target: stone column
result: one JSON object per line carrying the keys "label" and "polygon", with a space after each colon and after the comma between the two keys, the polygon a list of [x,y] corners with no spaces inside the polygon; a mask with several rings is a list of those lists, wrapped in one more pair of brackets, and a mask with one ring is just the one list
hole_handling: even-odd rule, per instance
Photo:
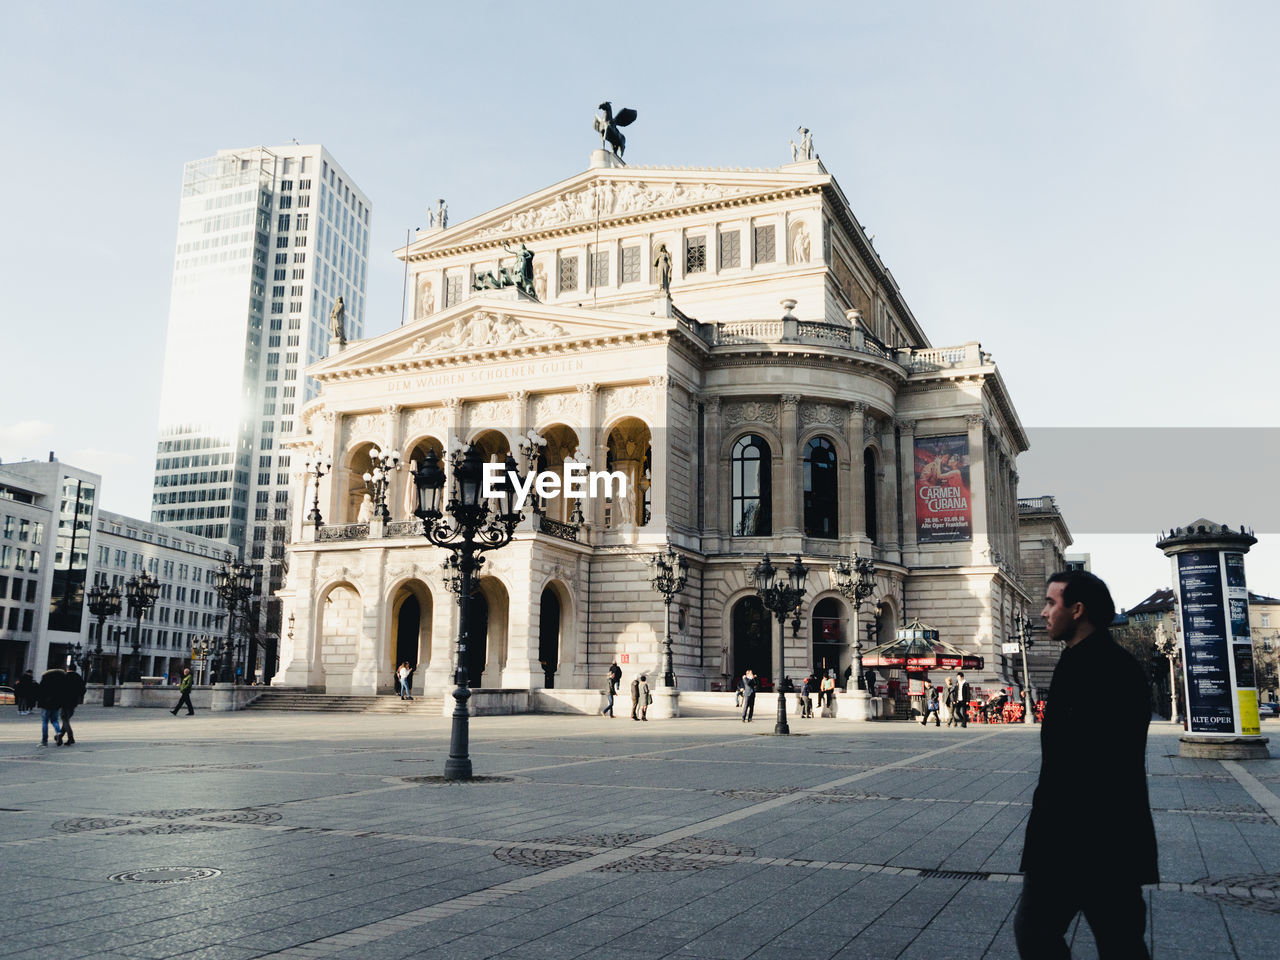
{"label": "stone column", "polygon": [[985,419],[980,413],[966,416],[967,422],[970,469],[971,511],[973,531],[973,549],[977,557],[986,554],[989,549],[987,503],[986,449],[985,436]]}
{"label": "stone column", "polygon": [[721,457],[722,437],[721,400],[720,396],[706,396],[702,399],[704,416],[704,443],[699,455],[705,461],[701,464],[703,491],[703,536],[714,539],[708,546],[717,550],[721,538],[727,537],[725,522],[726,512],[722,490],[726,473]]}
{"label": "stone column", "polygon": [[[598,386],[594,383],[585,383],[577,386],[581,411],[581,422],[583,430],[580,443],[583,455],[590,458],[590,471],[604,471],[607,451],[599,434],[600,430],[598,415]],[[582,509],[588,529],[592,531],[600,531],[602,523],[602,498],[588,497],[582,502]]]}
{"label": "stone column", "polygon": [[801,491],[803,487],[803,457],[798,445],[799,423],[799,395],[783,393],[780,397],[780,430],[782,442],[781,460],[775,457],[772,484],[774,493],[773,500],[781,509],[775,509],[772,521],[773,534],[798,538],[801,534]]}
{"label": "stone column", "polygon": [[[650,520],[647,528],[651,531],[667,532],[667,480],[670,438],[669,421],[670,385],[667,375],[649,376],[652,406],[654,412],[650,434],[651,455],[650,498]],[[643,460],[637,468],[637,480],[643,477]],[[637,488],[637,499],[642,493]]]}
{"label": "stone column", "polygon": [[865,520],[865,491],[863,467],[864,428],[867,405],[859,400],[848,403],[846,436],[850,453],[849,501],[846,520],[843,526],[843,534],[853,538],[856,544],[866,539]]}
{"label": "stone column", "polygon": [[884,492],[883,501],[884,507],[879,512],[878,521],[881,534],[880,542],[885,550],[885,558],[890,559],[890,554],[899,554],[892,559],[900,560],[900,545],[898,535],[898,445],[895,433],[895,420],[887,419],[884,424],[881,437],[883,455],[881,464],[884,476],[882,486]]}
{"label": "stone column", "polygon": [[917,421],[909,420],[898,420],[900,445],[899,461],[903,487],[902,498],[902,528],[903,540],[901,547],[904,563],[908,562],[907,553],[917,550],[915,500],[916,500],[914,448],[914,438]]}

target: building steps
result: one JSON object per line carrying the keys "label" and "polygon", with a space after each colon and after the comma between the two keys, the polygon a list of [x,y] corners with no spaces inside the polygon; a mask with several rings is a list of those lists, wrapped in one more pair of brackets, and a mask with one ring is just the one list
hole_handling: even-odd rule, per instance
{"label": "building steps", "polygon": [[398,695],[333,695],[287,690],[272,690],[268,689],[244,709],[251,710],[269,710],[299,712],[322,712],[396,714],[420,714],[438,717],[443,715],[443,698],[438,696],[430,697],[419,697],[409,701],[400,699]]}

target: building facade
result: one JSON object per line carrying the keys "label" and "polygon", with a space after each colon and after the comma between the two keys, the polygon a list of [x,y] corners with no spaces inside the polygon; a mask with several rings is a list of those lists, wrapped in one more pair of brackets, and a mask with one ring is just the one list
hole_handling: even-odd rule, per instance
{"label": "building facade", "polygon": [[[886,641],[906,618],[926,620],[953,643],[988,660],[984,680],[999,680],[999,646],[1030,602],[1020,582],[1016,459],[1028,443],[996,364],[977,342],[933,348],[833,178],[816,158],[761,171],[631,168],[598,153],[588,171],[456,226],[422,232],[397,255],[407,262],[414,294],[414,320],[388,334],[336,349],[307,372],[322,385],[286,444],[295,464],[330,456],[334,467],[317,485],[298,470],[292,492],[321,508],[323,527],[292,518],[289,579],[280,596],[294,624],[275,683],[340,693],[390,691],[396,662],[416,663],[415,686],[432,692],[450,686],[458,610],[441,560],[412,516],[413,485],[406,469],[394,472],[387,498],[392,520],[365,522],[360,513],[373,451],[396,449],[405,464],[462,441],[500,462],[532,431],[545,441],[538,467],[563,475],[574,460],[625,476],[627,492],[572,501],[555,495],[521,525],[512,544],[489,556],[471,603],[470,682],[483,687],[598,689],[615,658],[626,674],[659,672],[665,605],[649,585],[647,559],[670,543],[690,562],[690,582],[670,608],[675,671],[682,689],[726,689],[747,667],[766,677],[852,668],[854,639]],[[772,663],[771,624],[753,590],[750,573],[766,552],[776,559],[801,555],[812,572],[802,614],[786,635],[782,665]],[[859,618],[837,589],[832,568],[854,552],[877,559],[876,593]],[[501,285],[503,271],[518,271],[522,244],[532,255],[533,297]]]}
{"label": "building facade", "polygon": [[[360,338],[365,324],[370,202],[322,145],[291,145],[218,151],[215,156],[190,162],[184,168],[163,379],[151,520],[195,536],[219,540],[261,567],[264,596],[282,584],[289,515],[290,457],[280,449],[280,440],[294,431],[298,411],[316,392],[303,370],[325,355],[330,334],[330,315],[339,296],[344,300],[346,336]],[[278,609],[268,603],[267,626],[279,632]]]}
{"label": "building facade", "polygon": [[[1032,623],[1032,641],[1026,652],[1029,688],[1041,696],[1046,695],[1063,645],[1048,638],[1044,620],[1040,615],[1048,577],[1057,572],[1071,568],[1072,561],[1065,551],[1074,541],[1053,495],[1018,499],[1019,545],[1021,580],[1025,592],[1031,600],[1026,613]],[[1021,664],[1008,657],[1005,664],[1011,682],[1021,683]]]}

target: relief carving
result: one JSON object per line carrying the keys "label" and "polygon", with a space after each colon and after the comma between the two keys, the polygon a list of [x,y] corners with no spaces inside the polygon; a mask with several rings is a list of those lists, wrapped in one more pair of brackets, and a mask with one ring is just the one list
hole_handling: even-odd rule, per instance
{"label": "relief carving", "polygon": [[778,420],[778,408],[776,404],[769,402],[764,403],[753,401],[748,402],[736,402],[725,405],[723,415],[724,422],[730,426],[744,422],[758,422],[772,424],[776,424]]}
{"label": "relief carving", "polygon": [[800,415],[801,423],[805,425],[822,424],[828,424],[839,426],[842,422],[842,415],[840,410],[830,404],[820,403],[808,403],[801,407]]}
{"label": "relief carving", "polygon": [[434,312],[434,303],[433,286],[429,277],[425,275],[418,275],[415,290],[415,308],[414,313],[415,319],[421,319]]}
{"label": "relief carving", "polygon": [[479,348],[568,336],[568,331],[560,325],[549,321],[515,317],[507,314],[497,314],[480,311],[470,316],[456,318],[449,330],[414,340],[407,355],[435,354],[455,350]]}
{"label": "relief carving", "polygon": [[578,422],[581,405],[580,394],[561,393],[538,396],[534,398],[532,421],[535,425],[540,425],[553,421]]}
{"label": "relief carving", "polygon": [[410,409],[406,421],[406,431],[410,437],[416,437],[439,430],[447,426],[447,417],[444,409],[440,407]]}

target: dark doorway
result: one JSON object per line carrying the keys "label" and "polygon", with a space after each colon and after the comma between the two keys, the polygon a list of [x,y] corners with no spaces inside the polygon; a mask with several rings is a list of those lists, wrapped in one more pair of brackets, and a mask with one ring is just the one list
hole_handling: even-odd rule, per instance
{"label": "dark doorway", "polygon": [[472,688],[480,688],[487,658],[487,637],[489,610],[488,602],[478,589],[470,598],[467,646],[465,662],[468,674],[468,686]]}
{"label": "dark doorway", "polygon": [[812,616],[813,638],[813,667],[815,674],[820,677],[826,675],[828,670],[835,670],[838,685],[843,682],[843,667],[842,658],[847,649],[843,637],[841,618],[843,610],[839,601],[830,596],[820,601],[814,608]]}
{"label": "dark doorway", "polygon": [[759,678],[772,677],[772,658],[771,621],[759,598],[754,596],[748,596],[737,602],[733,609],[732,618],[733,687],[736,687],[744,671],[751,668]]}
{"label": "dark doorway", "polygon": [[877,476],[877,471],[874,453],[868,448],[864,453],[864,476],[865,530],[866,536],[871,543],[878,543]]}
{"label": "dark doorway", "polygon": [[407,662],[411,669],[416,669],[421,625],[421,606],[416,596],[409,594],[402,604],[399,611],[393,671],[401,664]]}
{"label": "dark doorway", "polygon": [[559,599],[552,588],[548,587],[542,592],[540,608],[539,647],[539,658],[544,674],[545,687],[549,689],[554,687],[554,676],[558,669],[559,638],[561,610]]}

